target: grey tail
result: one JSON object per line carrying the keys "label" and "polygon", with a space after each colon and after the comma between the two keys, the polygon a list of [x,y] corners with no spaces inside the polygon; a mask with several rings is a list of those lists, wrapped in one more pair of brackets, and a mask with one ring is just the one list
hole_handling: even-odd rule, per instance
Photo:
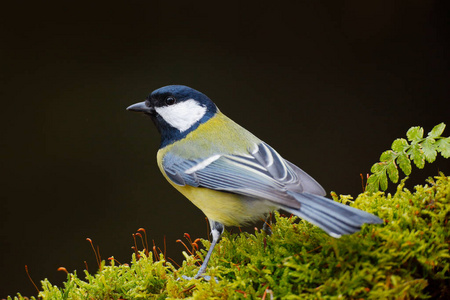
{"label": "grey tail", "polygon": [[324,197],[307,193],[303,193],[287,192],[298,200],[301,206],[299,209],[295,209],[286,207],[283,209],[317,226],[333,237],[338,238],[342,235],[347,234],[351,234],[360,230],[362,225],[366,223],[373,224],[378,224],[383,223],[383,220],[372,214],[366,212],[332,200]]}

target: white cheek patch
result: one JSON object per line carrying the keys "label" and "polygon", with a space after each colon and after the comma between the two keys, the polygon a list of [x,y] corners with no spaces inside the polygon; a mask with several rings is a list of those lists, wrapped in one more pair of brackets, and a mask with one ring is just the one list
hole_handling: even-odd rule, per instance
{"label": "white cheek patch", "polygon": [[155,107],[156,112],[170,125],[175,128],[181,131],[179,132],[184,132],[201,119],[205,114],[207,109],[205,106],[201,106],[196,100],[192,99],[187,100],[173,105],[161,107]]}

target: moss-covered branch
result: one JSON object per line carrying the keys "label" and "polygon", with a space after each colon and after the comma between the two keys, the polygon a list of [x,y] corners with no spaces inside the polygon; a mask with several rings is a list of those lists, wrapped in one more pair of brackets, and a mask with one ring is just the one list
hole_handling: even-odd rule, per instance
{"label": "moss-covered branch", "polygon": [[[276,222],[272,227],[272,235],[268,236],[263,232],[231,234],[226,232],[213,255],[207,272],[219,280],[180,280],[181,275],[194,276],[205,250],[201,250],[193,255],[185,253],[186,260],[180,268],[176,268],[161,255],[155,259],[151,254],[140,253],[140,260],[134,254],[130,264],[118,265],[112,260],[95,274],[86,273],[86,279],[81,279],[75,272],[68,275],[64,288],[54,286],[47,280],[42,281],[42,290],[38,296],[44,299],[115,299],[216,298],[268,299],[272,296],[285,299],[376,299],[445,298],[449,296],[450,257],[449,250],[450,234],[448,223],[450,215],[450,178],[441,174],[426,185],[416,187],[416,191],[412,192],[404,188],[404,181],[400,183],[394,195],[381,193],[361,193],[351,205],[375,214],[385,220],[385,224],[364,226],[361,232],[335,240],[309,223],[292,218],[275,216]],[[341,197],[338,201],[349,202],[349,196]],[[209,241],[201,240],[205,247],[209,247]],[[14,299],[25,299],[19,295]]]}

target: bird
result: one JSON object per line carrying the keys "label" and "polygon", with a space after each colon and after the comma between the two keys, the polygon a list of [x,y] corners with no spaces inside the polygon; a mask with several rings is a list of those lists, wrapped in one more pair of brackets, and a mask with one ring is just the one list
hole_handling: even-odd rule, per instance
{"label": "bird", "polygon": [[211,99],[203,93],[184,85],[168,85],[154,90],[143,101],[127,107],[128,111],[142,113],[151,119],[159,132],[161,140],[157,156],[157,164],[162,174],[171,185],[187,198],[205,214],[209,221],[212,239],[208,252],[194,279],[206,278],[205,272],[210,258],[226,226],[244,226],[266,218],[274,211],[281,209],[299,217],[319,227],[329,235],[336,238],[359,231],[363,224],[382,224],[382,220],[374,215],[327,198],[324,188],[314,179],[304,171],[283,157],[270,146],[223,114]]}

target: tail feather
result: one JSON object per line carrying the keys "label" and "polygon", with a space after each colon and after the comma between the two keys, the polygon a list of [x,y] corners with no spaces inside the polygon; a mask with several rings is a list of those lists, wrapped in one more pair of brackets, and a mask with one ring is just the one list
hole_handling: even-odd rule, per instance
{"label": "tail feather", "polygon": [[324,197],[307,193],[289,193],[293,196],[301,203],[301,209],[285,208],[287,211],[300,217],[317,226],[326,232],[331,236],[338,238],[344,234],[351,234],[360,230],[362,225],[366,223],[373,224],[379,224],[383,222],[381,219],[369,213],[340,203]]}

